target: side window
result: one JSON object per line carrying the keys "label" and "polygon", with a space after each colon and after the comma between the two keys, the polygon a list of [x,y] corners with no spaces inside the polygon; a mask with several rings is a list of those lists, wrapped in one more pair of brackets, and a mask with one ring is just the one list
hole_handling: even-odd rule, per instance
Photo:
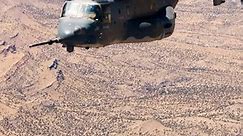
{"label": "side window", "polygon": [[127,4],[126,9],[126,10],[128,17],[130,14],[130,8]]}
{"label": "side window", "polygon": [[104,20],[104,23],[111,23],[112,21],[111,13],[105,13],[104,18],[103,22]]}
{"label": "side window", "polygon": [[108,5],[107,7],[103,8],[104,13],[103,16],[103,22],[106,23],[111,23],[112,21],[111,9]]}

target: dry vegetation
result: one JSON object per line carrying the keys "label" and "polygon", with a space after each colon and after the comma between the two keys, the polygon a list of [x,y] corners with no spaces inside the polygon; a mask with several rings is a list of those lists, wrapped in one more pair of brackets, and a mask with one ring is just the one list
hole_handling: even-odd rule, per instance
{"label": "dry vegetation", "polygon": [[[243,117],[243,100],[242,96],[243,84],[243,12],[238,5],[229,2],[219,7],[211,7],[211,0],[181,0],[177,8],[177,26],[173,36],[164,40],[147,43],[133,44],[119,44],[97,49],[86,50],[77,48],[74,53],[69,54],[59,45],[41,47],[29,49],[27,45],[38,40],[44,40],[55,36],[57,21],[63,0],[0,0],[2,4],[0,10],[0,51],[14,45],[16,46],[17,52],[0,53],[0,135],[6,136],[29,135],[136,135],[144,136],[173,135],[232,135],[238,136],[243,135],[242,125]],[[55,58],[59,60],[60,64],[57,69],[49,70],[48,67]],[[57,70],[62,70],[65,79],[57,81]]]}

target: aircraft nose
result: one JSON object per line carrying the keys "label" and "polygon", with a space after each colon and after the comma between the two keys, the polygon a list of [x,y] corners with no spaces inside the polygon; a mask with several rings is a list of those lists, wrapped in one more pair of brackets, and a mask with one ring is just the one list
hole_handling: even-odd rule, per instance
{"label": "aircraft nose", "polygon": [[92,29],[93,22],[92,20],[76,19],[66,18],[64,18],[59,20],[58,31],[58,37],[61,39],[67,39],[83,34],[87,33],[85,32]]}
{"label": "aircraft nose", "polygon": [[68,29],[62,28],[61,28],[58,33],[59,38],[62,39],[66,39],[70,37],[74,36],[74,32]]}

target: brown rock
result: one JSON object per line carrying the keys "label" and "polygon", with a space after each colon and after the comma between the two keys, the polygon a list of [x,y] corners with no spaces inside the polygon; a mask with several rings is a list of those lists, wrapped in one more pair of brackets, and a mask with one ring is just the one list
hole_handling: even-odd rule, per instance
{"label": "brown rock", "polygon": [[0,40],[0,45],[5,45],[6,42],[4,40]]}
{"label": "brown rock", "polygon": [[51,100],[44,100],[46,101],[42,101],[41,104],[45,107],[50,108],[54,108],[55,106],[55,102]]}
{"label": "brown rock", "polygon": [[20,33],[17,33],[11,36],[10,35],[10,39],[16,38],[19,34]]}

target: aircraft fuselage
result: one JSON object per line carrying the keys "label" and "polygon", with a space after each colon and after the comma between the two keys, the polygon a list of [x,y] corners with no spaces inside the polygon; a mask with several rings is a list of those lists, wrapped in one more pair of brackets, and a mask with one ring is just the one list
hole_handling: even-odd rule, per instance
{"label": "aircraft fuselage", "polygon": [[[179,0],[116,0],[112,2],[110,1],[91,1],[73,0],[65,3],[63,11],[62,16],[59,21],[58,33],[59,37],[65,39],[61,42],[66,46],[93,47],[100,47],[105,46],[110,44],[128,42],[145,42],[162,39],[169,36],[173,33],[175,24],[175,16],[174,9],[178,1]],[[70,7],[75,5],[73,4],[79,5],[90,6],[93,11],[96,17],[84,16],[71,16],[65,15],[70,9],[65,9],[68,3]]]}

